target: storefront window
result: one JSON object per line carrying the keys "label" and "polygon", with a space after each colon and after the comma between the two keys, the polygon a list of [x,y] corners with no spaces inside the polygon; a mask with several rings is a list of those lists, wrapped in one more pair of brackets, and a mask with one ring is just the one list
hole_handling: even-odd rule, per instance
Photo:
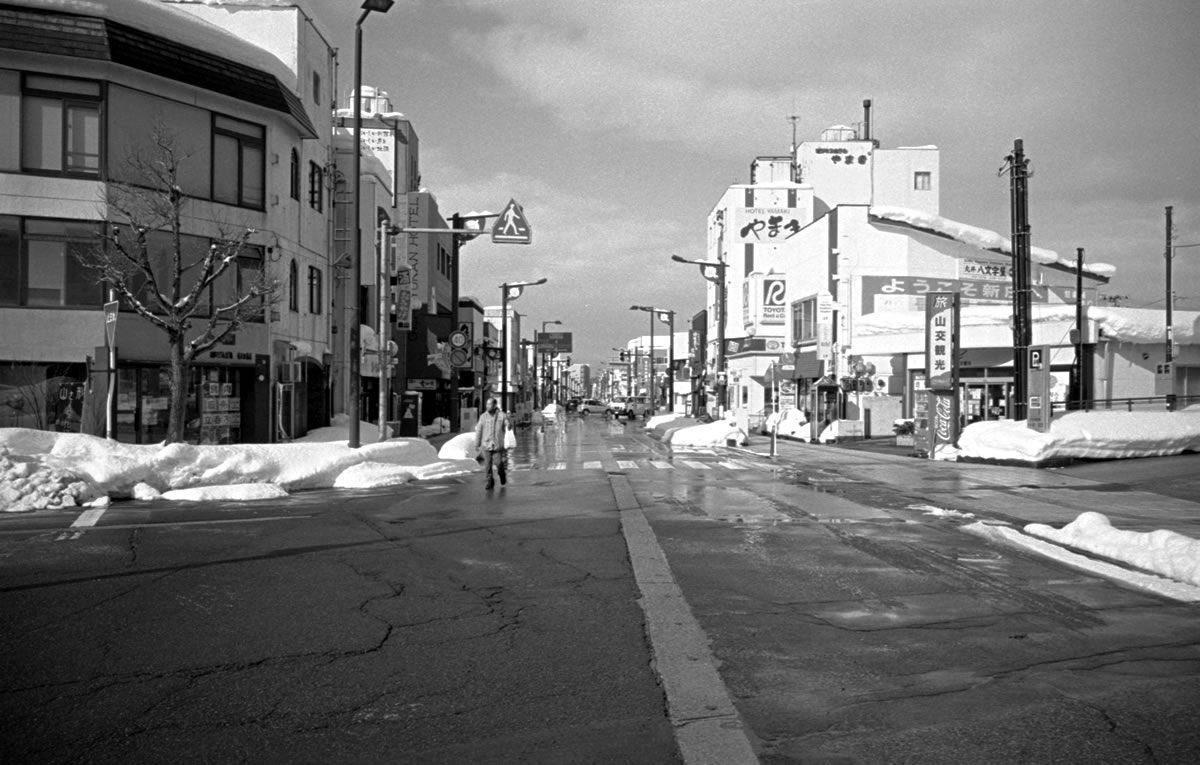
{"label": "storefront window", "polygon": [[193,370],[193,382],[199,393],[200,415],[199,444],[229,444],[241,442],[242,419],[241,404],[241,369],[229,367],[207,367]]}

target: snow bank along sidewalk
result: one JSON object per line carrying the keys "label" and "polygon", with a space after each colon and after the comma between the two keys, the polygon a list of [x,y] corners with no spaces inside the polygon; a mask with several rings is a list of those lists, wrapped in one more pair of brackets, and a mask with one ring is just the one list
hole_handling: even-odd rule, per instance
{"label": "snow bank along sidewalk", "polygon": [[471,472],[478,468],[473,459],[442,458],[426,440],[413,437],[371,443],[374,426],[362,423],[363,446],[353,450],[346,445],[346,424],[343,420],[292,443],[201,446],[180,443],[148,445],[125,444],[93,436],[12,428],[0,429],[0,510],[9,512],[105,503],[112,499],[155,498],[202,500],[244,500],[280,496],[295,490],[321,488],[372,488]]}

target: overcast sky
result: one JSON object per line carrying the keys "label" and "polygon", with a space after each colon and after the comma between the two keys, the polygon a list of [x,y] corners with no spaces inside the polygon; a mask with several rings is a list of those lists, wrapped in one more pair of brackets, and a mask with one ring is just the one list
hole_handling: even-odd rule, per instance
{"label": "overcast sky", "polygon": [[[533,246],[495,245],[479,239],[463,249],[462,290],[488,304],[499,303],[501,282],[548,277],[548,285],[532,288],[513,306],[530,317],[526,337],[545,320],[561,319],[575,341],[574,360],[598,364],[610,357],[609,348],[648,331],[648,314],[627,310],[632,303],[677,310],[677,325],[703,307],[703,282],[696,268],[673,264],[669,256],[704,257],[706,217],[730,183],[745,183],[754,156],[786,153],[792,138],[788,115],[799,115],[798,139],[816,139],[826,126],[861,122],[863,98],[873,99],[873,132],[884,147],[934,144],[941,148],[942,216],[1005,233],[1011,229],[1007,178],[996,174],[1019,136],[1032,163],[1029,210],[1033,244],[1070,255],[1083,246],[1088,260],[1113,263],[1119,270],[1105,293],[1129,296],[1124,306],[1164,306],[1165,205],[1173,205],[1178,244],[1200,243],[1200,4],[1192,0],[1081,0],[1029,1],[835,0],[399,0],[387,15],[372,13],[364,25],[364,83],[382,88],[414,124],[420,137],[422,183],[439,198],[444,213],[501,209],[511,196],[521,202],[534,229]],[[325,0],[313,4],[340,51],[339,89],[344,96],[353,85],[353,28],[359,0]],[[1178,251],[1174,276],[1179,308],[1200,308],[1199,247]]]}

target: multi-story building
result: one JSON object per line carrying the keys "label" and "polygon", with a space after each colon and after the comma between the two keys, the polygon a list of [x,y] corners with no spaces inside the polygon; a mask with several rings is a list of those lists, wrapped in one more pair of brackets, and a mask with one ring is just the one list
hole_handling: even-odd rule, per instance
{"label": "multi-story building", "polygon": [[[295,6],[228,6],[141,1],[58,5],[17,0],[0,7],[0,181],[0,383],[11,388],[57,379],[55,398],[81,396],[81,408],[49,416],[93,432],[103,429],[103,404],[106,288],[82,268],[73,253],[98,246],[97,230],[114,217],[106,202],[109,183],[134,179],[127,158],[150,150],[157,129],[182,158],[177,184],[186,199],[180,242],[186,259],[238,231],[253,230],[237,261],[214,287],[207,309],[263,272],[280,283],[276,304],[221,345],[201,355],[191,369],[187,400],[187,439],[202,443],[260,441],[291,437],[326,422],[329,405],[329,227],[328,204],[335,55],[316,23]],[[123,306],[117,323],[116,434],[121,440],[143,443],[161,441],[166,431],[168,360],[164,333]],[[173,239],[166,231],[149,231],[149,244],[165,277]],[[10,410],[0,409],[0,425],[32,424]],[[236,18],[242,34],[226,31]]]}
{"label": "multi-story building", "polygon": [[[725,355],[729,378],[728,407],[754,415],[776,406],[779,394],[777,370],[790,361],[797,405],[810,410],[815,419],[862,419],[861,395],[846,396],[846,389],[860,390],[865,377],[876,397],[893,398],[895,406],[884,419],[911,412],[925,378],[924,340],[887,338],[898,314],[913,315],[924,310],[924,293],[936,291],[959,292],[966,306],[1010,306],[1012,263],[1008,240],[999,234],[940,218],[940,158],[935,146],[884,149],[870,136],[842,125],[826,130],[820,140],[796,146],[794,167],[788,158],[759,157],[752,167],[752,183],[729,188],[709,217],[709,259],[726,262]],[[1012,343],[966,333],[960,371],[966,419],[1008,416],[1012,385]],[[1076,264],[1035,246],[1032,271],[1033,301],[1044,305],[1072,305],[1076,299]],[[1065,380],[1071,364],[1069,334],[1060,325],[1034,324],[1034,341],[1064,348],[1053,355],[1053,367]],[[1098,263],[1082,268],[1085,294],[1108,281],[1112,267]],[[717,335],[717,289],[709,286],[709,346]],[[710,367],[717,356],[711,347],[706,355]]]}

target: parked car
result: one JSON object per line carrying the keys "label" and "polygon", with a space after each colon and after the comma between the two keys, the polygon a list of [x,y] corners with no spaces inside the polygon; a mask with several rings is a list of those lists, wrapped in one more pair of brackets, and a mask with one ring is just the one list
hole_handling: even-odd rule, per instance
{"label": "parked car", "polygon": [[579,411],[581,415],[596,414],[607,414],[611,415],[613,411],[612,405],[601,400],[595,399],[583,399],[579,405]]}
{"label": "parked car", "polygon": [[630,419],[644,418],[653,413],[652,405],[647,397],[635,396],[620,396],[615,398],[612,404],[613,413],[618,417],[626,417]]}
{"label": "parked car", "polygon": [[573,413],[578,412],[583,399],[580,397],[569,397],[566,403],[566,411],[569,413]]}

